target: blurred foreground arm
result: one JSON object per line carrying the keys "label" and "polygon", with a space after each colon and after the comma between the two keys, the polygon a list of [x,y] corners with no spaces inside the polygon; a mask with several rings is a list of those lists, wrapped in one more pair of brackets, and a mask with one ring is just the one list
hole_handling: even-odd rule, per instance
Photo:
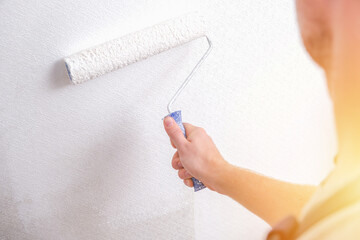
{"label": "blurred foreground arm", "polygon": [[172,165],[174,169],[178,170],[178,174],[187,186],[192,187],[191,177],[195,177],[201,181],[210,189],[222,194],[229,196],[257,215],[271,225],[275,224],[284,217],[290,214],[298,216],[303,206],[309,199],[315,190],[314,186],[294,184],[273,179],[230,164],[224,160],[212,140],[202,128],[196,127],[190,124],[184,124],[187,135],[187,140],[183,135],[180,129],[171,117],[164,118],[165,129],[170,138],[172,146],[177,149],[172,160]]}

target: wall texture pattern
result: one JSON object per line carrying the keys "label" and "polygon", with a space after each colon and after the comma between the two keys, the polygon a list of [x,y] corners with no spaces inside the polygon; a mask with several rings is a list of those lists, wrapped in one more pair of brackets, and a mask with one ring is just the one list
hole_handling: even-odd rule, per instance
{"label": "wall texture pattern", "polygon": [[214,51],[173,107],[183,110],[183,120],[204,127],[212,137],[226,159],[233,163],[277,178],[295,182],[318,183],[330,169],[336,147],[331,106],[321,71],[311,63],[301,44],[297,29],[293,3],[285,0],[274,3],[257,0],[205,0],[197,1],[171,0],[47,1],[1,0],[0,5],[0,239],[262,239],[269,228],[265,223],[232,200],[207,190],[194,194],[179,181],[169,164],[173,151],[163,130],[161,118],[166,114],[166,104],[206,48],[205,41],[198,40],[81,85],[70,85],[61,59],[75,52],[196,9],[204,13],[210,22],[209,35],[214,44]]}

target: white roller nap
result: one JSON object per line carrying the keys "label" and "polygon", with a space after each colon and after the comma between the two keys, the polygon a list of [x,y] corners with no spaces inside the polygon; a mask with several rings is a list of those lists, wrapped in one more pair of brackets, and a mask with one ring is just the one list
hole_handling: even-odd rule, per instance
{"label": "white roller nap", "polygon": [[76,53],[64,59],[70,80],[75,84],[81,83],[119,69],[131,64],[188,42],[205,35],[205,22],[203,17],[195,13],[191,13],[181,17],[167,21],[145,29],[102,44]]}

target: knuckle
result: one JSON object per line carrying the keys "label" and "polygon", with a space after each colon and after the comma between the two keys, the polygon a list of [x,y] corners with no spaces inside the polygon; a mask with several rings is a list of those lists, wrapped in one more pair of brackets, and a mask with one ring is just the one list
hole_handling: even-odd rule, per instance
{"label": "knuckle", "polygon": [[186,179],[185,178],[184,183],[187,187],[192,187],[192,185],[193,185],[191,180],[190,179]]}
{"label": "knuckle", "polygon": [[175,159],[174,161],[173,159],[171,164],[174,169],[177,169],[176,163]]}
{"label": "knuckle", "polygon": [[187,180],[186,179],[183,181],[185,185],[189,187],[189,184]]}
{"label": "knuckle", "polygon": [[200,127],[199,126],[198,131],[199,133],[205,135],[206,134],[206,130],[204,128]]}
{"label": "knuckle", "polygon": [[185,179],[185,176],[183,175],[185,175],[183,170],[179,170],[178,173],[179,178],[181,179]]}
{"label": "knuckle", "polygon": [[178,155],[179,154],[175,153],[172,159],[171,164],[174,169],[179,169],[178,165],[179,157],[178,159]]}

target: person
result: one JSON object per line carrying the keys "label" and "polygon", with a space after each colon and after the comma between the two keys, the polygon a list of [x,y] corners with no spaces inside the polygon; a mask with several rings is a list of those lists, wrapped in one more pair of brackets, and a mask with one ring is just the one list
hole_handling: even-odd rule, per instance
{"label": "person", "polygon": [[[360,0],[296,0],[296,6],[299,26],[304,45],[313,60],[324,70],[330,96],[333,102],[338,142],[338,150],[335,167],[327,178],[318,187],[312,186],[288,183],[267,177],[243,168],[232,165],[224,159],[205,130],[187,123],[184,124],[187,134],[187,140],[183,135],[180,129],[171,117],[165,117],[164,122],[164,127],[171,141],[172,146],[177,150],[172,159],[172,167],[178,171],[178,175],[187,187],[193,187],[191,177],[195,177],[204,183],[209,189],[228,196],[232,198],[274,227],[273,231],[274,235],[269,234],[268,239],[354,239],[360,237],[360,192],[360,179],[360,109]],[[276,235],[278,226],[280,234]],[[286,230],[292,233],[287,235]]]}

